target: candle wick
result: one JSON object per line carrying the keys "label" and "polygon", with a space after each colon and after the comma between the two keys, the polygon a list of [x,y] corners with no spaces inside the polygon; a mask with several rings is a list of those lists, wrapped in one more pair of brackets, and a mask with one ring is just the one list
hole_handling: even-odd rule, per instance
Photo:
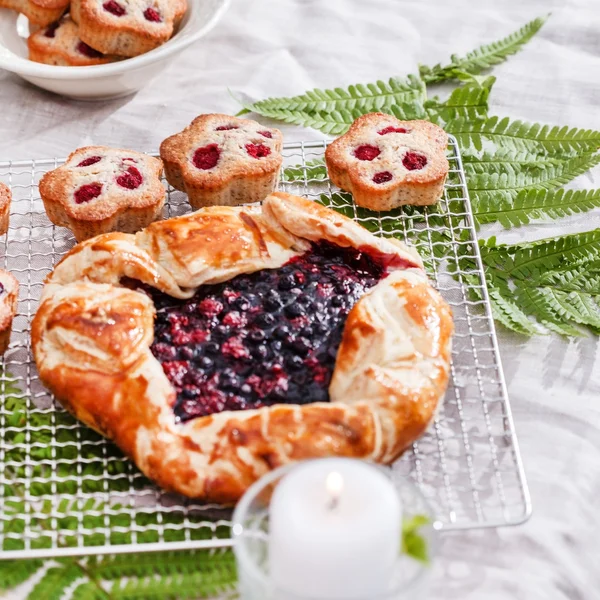
{"label": "candle wick", "polygon": [[337,495],[332,495],[329,500],[328,507],[328,509],[332,511],[336,509],[339,504],[339,496]]}

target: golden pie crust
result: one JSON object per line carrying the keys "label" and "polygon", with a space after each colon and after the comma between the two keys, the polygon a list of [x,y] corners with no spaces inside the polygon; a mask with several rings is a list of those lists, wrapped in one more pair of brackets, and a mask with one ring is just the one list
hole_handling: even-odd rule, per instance
{"label": "golden pie crust", "polygon": [[[428,281],[417,253],[396,240],[378,238],[354,222],[309,200],[281,193],[270,194],[261,207],[210,207],[183,217],[155,223],[136,234],[109,233],[77,245],[57,266],[46,282],[40,307],[32,323],[32,348],[42,381],[76,417],[115,442],[145,474],[166,490],[221,503],[234,503],[255,480],[275,467],[304,459],[336,455],[390,463],[426,431],[448,383],[453,325],[450,308]],[[330,402],[301,405],[280,405],[244,411],[220,413],[177,423],[172,408],[177,394],[151,351],[155,310],[152,300],[145,294],[119,285],[124,277],[135,278],[177,298],[190,298],[201,284],[223,282],[239,274],[278,267],[309,249],[311,241],[325,240],[343,247],[353,247],[392,259],[389,275],[363,296],[349,313],[329,390]]]}

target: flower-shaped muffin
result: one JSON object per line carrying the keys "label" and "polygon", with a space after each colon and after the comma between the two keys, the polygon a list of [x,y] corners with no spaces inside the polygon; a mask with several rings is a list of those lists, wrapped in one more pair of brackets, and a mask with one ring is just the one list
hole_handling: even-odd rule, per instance
{"label": "flower-shaped muffin", "polygon": [[120,57],[103,55],[89,46],[79,38],[78,27],[68,15],[58,21],[32,35],[28,38],[29,59],[36,62],[54,65],[67,66],[88,66],[108,63],[116,61]]}
{"label": "flower-shaped muffin", "polygon": [[27,17],[31,24],[43,27],[57,21],[63,14],[69,5],[69,0],[0,0],[0,8],[8,8],[14,10],[23,14]]}
{"label": "flower-shaped muffin", "polygon": [[9,345],[13,319],[17,311],[19,283],[15,277],[9,272],[0,269],[0,355],[4,354]]}
{"label": "flower-shaped muffin", "polygon": [[162,164],[160,160],[134,151],[97,146],[81,148],[71,154],[64,165],[44,175],[38,187],[49,219],[55,224],[70,228],[78,242],[103,233],[115,231],[134,233],[161,217],[166,193],[160,178],[162,174]]}
{"label": "flower-shaped muffin", "polygon": [[4,235],[8,231],[9,223],[10,209],[12,197],[10,189],[7,186],[0,182],[0,235]]}
{"label": "flower-shaped muffin", "polygon": [[390,210],[402,205],[432,205],[440,199],[449,168],[446,156],[447,135],[443,129],[427,121],[401,121],[392,116],[379,113],[372,113],[360,117],[353,123],[348,132],[329,145],[325,157],[330,179],[337,186],[352,193],[356,203],[363,207],[379,211]]}
{"label": "flower-shaped muffin", "polygon": [[81,39],[95,49],[104,54],[132,57],[145,53],[161,45],[170,39],[187,10],[187,0],[73,0],[70,11],[73,19],[79,26]]}
{"label": "flower-shaped muffin", "polygon": [[280,130],[268,128],[254,121],[221,114],[210,114],[197,117],[184,131],[166,139],[161,145],[160,154],[165,166],[166,178],[173,187],[188,194],[190,203],[194,209],[214,205],[237,205],[262,201],[277,185],[282,161],[281,150],[283,138]]}

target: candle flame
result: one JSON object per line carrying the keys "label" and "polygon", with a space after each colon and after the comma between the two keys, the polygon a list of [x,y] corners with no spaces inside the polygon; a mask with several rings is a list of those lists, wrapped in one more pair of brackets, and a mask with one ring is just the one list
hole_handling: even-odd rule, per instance
{"label": "candle flame", "polygon": [[326,488],[330,498],[329,505],[329,509],[335,509],[339,501],[344,485],[344,481],[342,476],[339,472],[333,471],[327,476],[326,483]]}

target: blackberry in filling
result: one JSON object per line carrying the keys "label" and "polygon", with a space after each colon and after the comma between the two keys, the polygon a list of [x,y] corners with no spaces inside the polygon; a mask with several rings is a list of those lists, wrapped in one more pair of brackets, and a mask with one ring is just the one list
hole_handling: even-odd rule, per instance
{"label": "blackberry in filling", "polygon": [[193,298],[182,302],[155,290],[149,290],[157,308],[154,343],[151,348],[178,394],[174,409],[177,418],[182,421],[223,411],[252,409],[279,403],[302,404],[329,400],[328,389],[347,314],[363,294],[385,276],[385,257],[374,257],[355,249],[344,249],[328,243],[319,243],[304,255],[294,258],[280,268],[240,276],[221,284],[203,286]]}

